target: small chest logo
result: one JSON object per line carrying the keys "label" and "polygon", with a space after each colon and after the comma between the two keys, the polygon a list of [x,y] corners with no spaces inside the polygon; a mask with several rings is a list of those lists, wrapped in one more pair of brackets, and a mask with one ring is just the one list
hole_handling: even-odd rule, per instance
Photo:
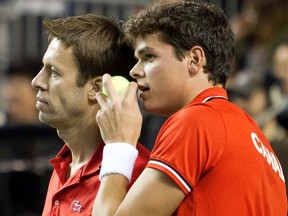
{"label": "small chest logo", "polygon": [[82,206],[80,203],[80,201],[75,200],[71,203],[70,208],[70,209],[74,211],[75,212],[81,212]]}

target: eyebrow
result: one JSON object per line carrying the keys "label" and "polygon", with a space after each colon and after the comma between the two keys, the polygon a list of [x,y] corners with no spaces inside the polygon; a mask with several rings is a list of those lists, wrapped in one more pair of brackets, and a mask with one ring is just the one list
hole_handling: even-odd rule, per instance
{"label": "eyebrow", "polygon": [[147,52],[155,51],[154,48],[148,47],[144,47],[138,50],[135,50],[135,57],[138,56],[140,56]]}
{"label": "eyebrow", "polygon": [[44,68],[48,69],[52,70],[51,69],[55,70],[59,72],[61,71],[58,66],[56,66],[52,64],[51,63],[51,62],[47,63],[46,66],[43,62],[42,70]]}

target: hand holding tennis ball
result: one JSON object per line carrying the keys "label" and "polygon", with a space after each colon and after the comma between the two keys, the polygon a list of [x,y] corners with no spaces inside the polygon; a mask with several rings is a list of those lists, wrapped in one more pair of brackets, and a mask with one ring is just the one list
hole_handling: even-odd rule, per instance
{"label": "hand holding tennis ball", "polygon": [[[129,81],[125,78],[122,76],[113,76],[111,79],[113,85],[116,91],[119,95],[124,95],[125,91],[127,88],[129,84]],[[103,86],[102,91],[102,92],[107,98],[108,96],[107,91]]]}

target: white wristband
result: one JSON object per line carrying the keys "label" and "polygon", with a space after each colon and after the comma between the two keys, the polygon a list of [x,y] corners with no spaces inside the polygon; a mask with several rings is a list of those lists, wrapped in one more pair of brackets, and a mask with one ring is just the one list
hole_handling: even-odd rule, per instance
{"label": "white wristband", "polygon": [[103,153],[102,163],[99,177],[100,181],[101,181],[104,176],[111,174],[120,174],[124,176],[128,179],[129,183],[131,180],[132,174],[133,172],[134,164],[138,155],[138,150],[134,147],[131,145],[127,143],[109,143],[104,146]]}

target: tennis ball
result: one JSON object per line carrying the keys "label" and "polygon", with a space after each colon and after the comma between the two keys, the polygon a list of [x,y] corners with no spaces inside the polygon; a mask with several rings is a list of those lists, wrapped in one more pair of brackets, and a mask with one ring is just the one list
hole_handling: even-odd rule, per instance
{"label": "tennis ball", "polygon": [[[129,81],[127,79],[122,76],[113,76],[111,79],[113,85],[116,91],[119,95],[123,95],[125,91],[129,84]],[[108,97],[107,92],[107,91],[103,86],[102,91],[102,93],[107,97]]]}

